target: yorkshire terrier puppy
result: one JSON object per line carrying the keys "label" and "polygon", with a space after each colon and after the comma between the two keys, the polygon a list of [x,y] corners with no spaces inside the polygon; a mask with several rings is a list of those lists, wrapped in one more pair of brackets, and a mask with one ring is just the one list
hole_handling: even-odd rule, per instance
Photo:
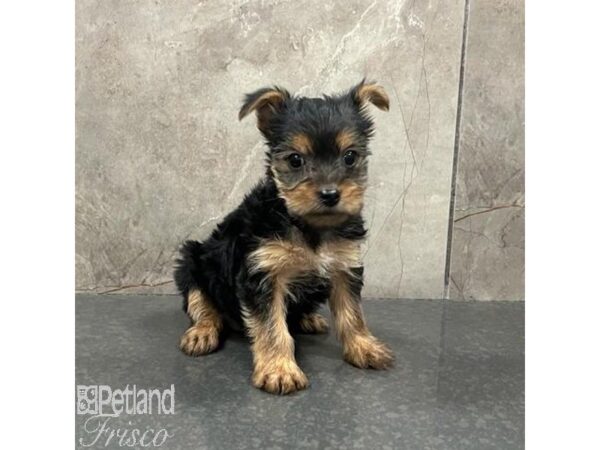
{"label": "yorkshire terrier puppy", "polygon": [[253,385],[270,393],[287,394],[308,387],[308,379],[295,360],[293,338],[289,330],[307,333],[324,333],[329,328],[326,319],[316,312],[321,305],[328,301],[337,334],[342,344],[344,360],[360,368],[384,369],[392,365],[393,355],[386,345],[374,337],[366,326],[360,302],[363,283],[363,269],[360,258],[360,246],[366,233],[361,215],[367,179],[368,143],[374,132],[373,120],[366,111],[369,103],[383,110],[389,110],[389,98],[381,86],[363,81],[342,95],[311,98],[293,96],[280,87],[264,88],[247,95],[239,114],[240,120],[255,111],[258,127],[268,146],[266,176],[220,224],[205,242],[188,241],[183,244],[175,271],[176,284],[184,298],[184,308],[191,320],[191,325],[181,338],[180,349],[190,356],[205,355],[217,349],[225,324],[236,324],[246,331],[251,340],[254,364]]}

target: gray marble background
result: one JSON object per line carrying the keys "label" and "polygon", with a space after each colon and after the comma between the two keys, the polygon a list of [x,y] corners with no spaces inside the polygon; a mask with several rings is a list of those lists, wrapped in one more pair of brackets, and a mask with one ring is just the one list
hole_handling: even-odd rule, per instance
{"label": "gray marble background", "polygon": [[365,76],[380,81],[391,97],[390,113],[373,110],[378,132],[373,142],[366,217],[370,233],[363,252],[367,274],[365,296],[396,298],[440,298],[490,300],[522,300],[524,296],[524,139],[523,111],[524,31],[523,2],[508,0],[425,1],[357,0],[309,1],[278,0],[208,1],[76,1],[76,287],[78,291],[133,293],[173,293],[172,266],[177,246],[184,238],[204,239],[222,216],[234,208],[263,172],[264,147],[252,118],[239,123],[236,116],[244,93],[275,83],[302,95],[315,95],[345,90]]}

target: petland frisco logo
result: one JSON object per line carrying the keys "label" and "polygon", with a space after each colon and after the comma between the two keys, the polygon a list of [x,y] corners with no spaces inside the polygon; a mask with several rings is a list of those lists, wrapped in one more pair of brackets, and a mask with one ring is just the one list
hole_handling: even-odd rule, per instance
{"label": "petland frisco logo", "polygon": [[83,436],[79,438],[79,443],[82,447],[117,445],[121,447],[161,447],[172,435],[164,428],[155,429],[151,428],[142,429],[133,425],[131,420],[123,420],[123,415],[173,415],[175,411],[175,389],[174,385],[165,390],[140,388],[135,385],[126,385],[124,389],[114,389],[106,385],[77,385],[77,415],[90,415],[83,424]]}

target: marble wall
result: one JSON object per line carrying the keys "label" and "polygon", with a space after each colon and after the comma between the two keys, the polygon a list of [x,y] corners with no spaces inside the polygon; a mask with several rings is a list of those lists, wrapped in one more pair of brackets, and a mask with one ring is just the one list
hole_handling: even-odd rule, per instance
{"label": "marble wall", "polygon": [[448,282],[450,298],[486,300],[524,300],[524,30],[524,2],[517,0],[471,0],[467,19],[468,29],[465,57],[454,212]]}
{"label": "marble wall", "polygon": [[[466,9],[464,2],[369,0],[295,1],[290,0],[198,1],[76,1],[76,217],[76,278],[78,291],[173,293],[171,274],[176,247],[185,238],[205,238],[220,218],[236,205],[263,173],[263,145],[253,120],[236,121],[242,94],[273,83],[305,96],[345,90],[364,76],[380,81],[391,97],[391,112],[373,111],[378,131],[373,143],[366,217],[370,232],[364,251],[367,296],[433,298],[522,298],[522,207],[505,205],[522,203],[522,57],[521,4],[472,0]],[[449,217],[453,169],[458,161],[454,218]],[[458,155],[455,151],[457,111],[462,108]],[[462,48],[466,12],[470,10],[464,59]],[[465,62],[463,92],[459,90],[462,58]],[[454,221],[448,256],[449,219]],[[497,37],[507,42],[502,50]],[[454,283],[448,290],[446,277]]]}

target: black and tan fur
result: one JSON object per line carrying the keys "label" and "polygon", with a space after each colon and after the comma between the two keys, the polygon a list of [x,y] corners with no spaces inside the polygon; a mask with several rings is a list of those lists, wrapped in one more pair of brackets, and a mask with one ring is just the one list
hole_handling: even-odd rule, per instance
{"label": "black and tan fur", "polygon": [[386,111],[389,107],[388,97],[381,86],[363,81],[345,94],[320,98],[294,97],[282,88],[265,88],[247,95],[239,115],[240,119],[255,111],[259,128],[268,146],[266,176],[245,198],[239,207],[227,216],[205,242],[188,241],[182,245],[175,273],[176,283],[184,298],[184,308],[193,323],[180,340],[180,349],[193,357],[217,350],[226,323],[242,327],[251,339],[254,364],[253,385],[272,393],[286,394],[308,387],[308,379],[295,361],[293,332],[327,333],[327,320],[316,312],[323,303],[329,303],[336,332],[342,344],[344,359],[357,367],[381,369],[390,367],[393,359],[391,351],[370,333],[365,322],[360,304],[363,281],[360,247],[366,232],[361,214],[367,178],[368,142],[373,133],[373,123],[366,111],[368,103]]}

